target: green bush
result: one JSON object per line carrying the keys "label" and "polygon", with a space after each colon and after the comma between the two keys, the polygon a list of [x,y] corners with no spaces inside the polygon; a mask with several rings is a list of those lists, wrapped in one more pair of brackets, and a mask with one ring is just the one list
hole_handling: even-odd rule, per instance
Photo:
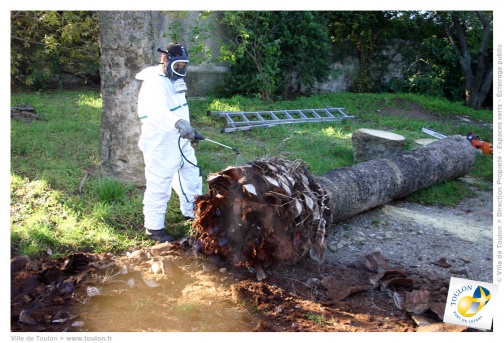
{"label": "green bush", "polygon": [[46,70],[35,69],[31,71],[31,73],[26,76],[25,84],[35,90],[46,90],[50,82],[51,77],[50,73]]}
{"label": "green bush", "polygon": [[328,22],[324,12],[298,11],[233,11],[224,13],[222,23],[228,27],[228,33],[233,39],[230,44],[221,47],[222,58],[231,64],[231,72],[223,83],[216,88],[216,95],[222,97],[230,97],[237,94],[267,100],[274,100],[288,97],[292,93],[298,94],[303,86],[309,94],[312,86],[317,82],[327,80],[330,74],[331,52],[331,42],[326,26]]}

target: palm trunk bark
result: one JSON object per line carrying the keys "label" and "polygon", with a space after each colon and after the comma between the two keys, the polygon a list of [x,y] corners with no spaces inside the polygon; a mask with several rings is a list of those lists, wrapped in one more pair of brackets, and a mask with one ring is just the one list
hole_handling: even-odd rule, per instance
{"label": "palm trunk bark", "polygon": [[394,199],[404,197],[418,190],[440,182],[458,178],[468,173],[474,164],[475,150],[463,136],[451,136],[415,150],[389,157],[365,162],[327,172],[317,177],[313,176],[300,162],[292,162],[279,158],[257,160],[239,167],[231,167],[208,177],[209,193],[196,198],[197,218],[193,225],[194,234],[191,239],[196,252],[206,256],[215,263],[256,268],[257,278],[261,281],[265,276],[262,267],[279,263],[293,263],[309,256],[321,264],[326,246],[327,229],[333,224],[375,207],[386,204]]}

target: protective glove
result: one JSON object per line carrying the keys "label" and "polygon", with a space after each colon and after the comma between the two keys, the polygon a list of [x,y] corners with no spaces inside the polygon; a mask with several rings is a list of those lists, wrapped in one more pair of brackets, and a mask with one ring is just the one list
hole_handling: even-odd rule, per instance
{"label": "protective glove", "polygon": [[182,119],[179,119],[175,124],[175,129],[176,127],[179,131],[181,137],[187,139],[191,141],[191,143],[195,141],[196,131],[186,120]]}

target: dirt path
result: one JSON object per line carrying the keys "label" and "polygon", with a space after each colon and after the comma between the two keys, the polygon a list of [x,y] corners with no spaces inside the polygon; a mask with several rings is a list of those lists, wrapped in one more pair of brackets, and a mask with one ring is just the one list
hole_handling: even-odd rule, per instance
{"label": "dirt path", "polygon": [[[338,261],[346,265],[362,265],[364,261],[356,262],[355,256],[363,256],[373,250],[378,250],[391,263],[434,274],[449,279],[450,275],[488,282],[492,282],[493,269],[492,262],[493,219],[492,212],[492,193],[479,191],[475,197],[466,199],[454,208],[425,206],[400,200],[372,210],[337,225],[328,239],[329,245],[326,259],[329,263]],[[459,180],[469,183],[473,181],[466,177]],[[446,263],[438,262],[444,258]]]}

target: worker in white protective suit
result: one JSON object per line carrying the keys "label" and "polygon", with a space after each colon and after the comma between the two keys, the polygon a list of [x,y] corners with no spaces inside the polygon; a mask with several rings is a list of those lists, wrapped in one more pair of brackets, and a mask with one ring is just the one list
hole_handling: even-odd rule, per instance
{"label": "worker in white protective suit", "polygon": [[141,135],[138,145],[144,156],[146,185],[143,201],[143,208],[145,233],[148,238],[161,242],[169,242],[175,239],[164,231],[166,211],[173,187],[180,199],[180,210],[186,219],[194,218],[194,197],[202,194],[202,181],[193,146],[197,145],[197,131],[190,126],[189,109],[185,94],[187,89],[184,81],[188,60],[186,49],[181,44],[169,43],[165,51],[158,49],[162,54],[161,60],[158,66],[147,67],[136,75],[136,79],[143,80],[138,99],[138,116],[142,123]]}

